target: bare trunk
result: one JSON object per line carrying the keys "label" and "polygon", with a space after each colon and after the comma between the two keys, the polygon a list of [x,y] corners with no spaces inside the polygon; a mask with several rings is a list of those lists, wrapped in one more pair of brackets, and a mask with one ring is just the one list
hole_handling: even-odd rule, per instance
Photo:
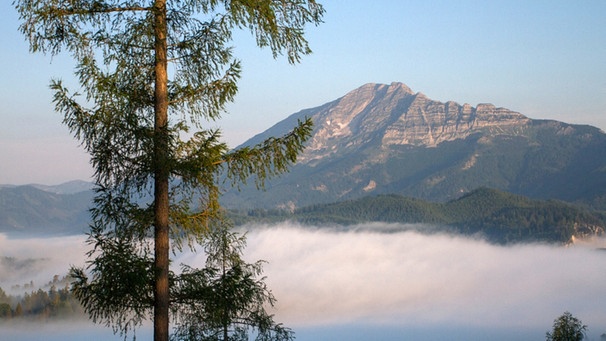
{"label": "bare trunk", "polygon": [[154,109],[155,115],[154,170],[155,185],[154,194],[155,271],[154,284],[154,341],[168,341],[169,329],[169,285],[168,281],[169,267],[169,192],[168,147],[168,128],[167,53],[167,42],[166,37],[167,33],[166,18],[166,0],[156,0],[154,5],[155,51],[155,86]]}

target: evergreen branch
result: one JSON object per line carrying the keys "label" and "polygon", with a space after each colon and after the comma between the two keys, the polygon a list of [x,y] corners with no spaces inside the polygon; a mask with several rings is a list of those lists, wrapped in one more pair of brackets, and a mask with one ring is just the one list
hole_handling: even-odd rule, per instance
{"label": "evergreen branch", "polygon": [[[190,85],[182,86],[174,85],[171,90],[169,105],[175,105],[183,103],[189,103],[193,101],[198,102],[203,101],[209,108],[221,108],[234,97],[237,91],[236,80],[240,69],[230,70],[220,79],[214,80],[207,84],[197,87],[197,88]],[[216,115],[208,114],[207,117],[211,118],[216,117]],[[215,96],[210,96],[211,93]]]}
{"label": "evergreen branch", "polygon": [[304,144],[311,135],[313,124],[311,118],[307,118],[303,121],[299,121],[297,126],[290,132],[282,137],[278,138],[272,137],[253,147],[244,147],[226,155],[223,161],[227,163],[227,177],[232,180],[232,186],[241,183],[245,184],[251,175],[255,175],[255,183],[258,188],[263,188],[266,179],[282,173],[286,172],[291,164],[295,163],[298,155],[304,148]]}

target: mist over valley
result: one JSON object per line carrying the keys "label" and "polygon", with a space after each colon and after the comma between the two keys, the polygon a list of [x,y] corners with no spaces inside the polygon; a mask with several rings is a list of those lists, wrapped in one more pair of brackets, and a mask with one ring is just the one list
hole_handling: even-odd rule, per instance
{"label": "mist over valley", "polygon": [[[451,340],[455,334],[457,339],[524,340],[541,340],[555,318],[565,311],[571,312],[589,326],[589,335],[595,339],[606,331],[606,287],[602,286],[606,279],[606,252],[599,249],[606,246],[606,240],[598,238],[577,243],[569,247],[541,244],[492,245],[483,240],[440,233],[431,235],[406,230],[405,226],[375,223],[357,226],[340,231],[282,223],[277,225],[246,225],[248,245],[244,253],[246,261],[267,260],[264,270],[269,286],[278,300],[275,311],[276,320],[294,329],[298,340],[364,339],[397,340]],[[7,257],[44,259],[44,267],[27,266],[16,272],[0,263],[0,287],[5,288],[21,283],[43,283],[56,274],[64,274],[69,266],[83,264],[86,247],[82,236],[47,238],[8,238],[4,235],[0,239],[1,256]],[[108,336],[108,331],[85,321],[78,330],[76,323],[66,330],[60,322],[43,322],[41,331],[68,340],[76,340],[88,331]],[[193,266],[203,266],[205,255],[186,252],[177,255],[173,264],[187,263]],[[25,328],[9,328],[16,338],[33,340],[40,335]],[[144,327],[139,335],[150,332]]]}

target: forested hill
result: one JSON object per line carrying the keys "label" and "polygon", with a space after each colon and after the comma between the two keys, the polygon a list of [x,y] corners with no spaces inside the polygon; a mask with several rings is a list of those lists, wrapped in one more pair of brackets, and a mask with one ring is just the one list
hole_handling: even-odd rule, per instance
{"label": "forested hill", "polygon": [[416,229],[427,232],[445,231],[484,237],[491,242],[502,244],[521,242],[569,243],[575,238],[579,238],[603,234],[606,226],[606,216],[604,212],[594,211],[559,201],[532,200],[526,197],[486,188],[480,188],[454,200],[444,203],[438,203],[397,195],[381,195],[329,204],[313,205],[298,209],[291,213],[280,210],[252,210],[244,214],[233,214],[236,221],[241,224],[247,222],[274,222],[288,220],[322,227],[333,226],[349,226],[362,223],[375,222],[414,224],[402,228]]}

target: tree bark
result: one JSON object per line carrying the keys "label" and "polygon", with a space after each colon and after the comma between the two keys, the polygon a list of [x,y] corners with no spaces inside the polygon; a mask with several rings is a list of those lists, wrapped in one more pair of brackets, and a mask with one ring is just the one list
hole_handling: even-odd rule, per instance
{"label": "tree bark", "polygon": [[155,241],[154,254],[155,259],[154,290],[154,341],[168,341],[169,331],[169,285],[168,281],[169,267],[169,181],[168,158],[169,153],[168,132],[168,99],[167,50],[166,0],[156,0],[154,6],[155,61],[155,82],[154,111],[155,116],[154,137],[154,237]]}

